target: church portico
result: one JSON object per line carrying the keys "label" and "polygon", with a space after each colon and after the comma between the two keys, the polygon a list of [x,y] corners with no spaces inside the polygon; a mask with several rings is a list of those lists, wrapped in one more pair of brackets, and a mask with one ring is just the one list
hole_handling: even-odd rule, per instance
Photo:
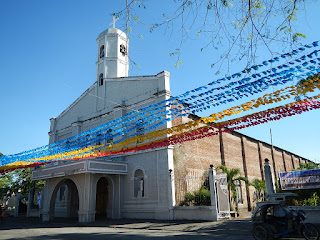
{"label": "church portico", "polygon": [[43,221],[52,221],[55,217],[78,218],[78,222],[90,222],[95,221],[96,217],[111,218],[120,218],[120,203],[121,181],[122,175],[127,175],[127,164],[124,163],[92,159],[94,160],[83,160],[75,162],[71,162],[34,170],[32,174],[34,180],[46,179],[46,184],[44,189],[43,208],[41,212]]}
{"label": "church portico", "polygon": [[49,219],[53,219],[55,217],[78,218],[79,203],[79,196],[77,187],[75,184],[71,179],[65,178],[60,181],[56,186],[51,196],[51,198],[49,208]]}

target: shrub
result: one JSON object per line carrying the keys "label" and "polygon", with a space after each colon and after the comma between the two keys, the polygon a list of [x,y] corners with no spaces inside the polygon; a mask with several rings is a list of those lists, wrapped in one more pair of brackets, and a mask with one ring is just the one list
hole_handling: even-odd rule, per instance
{"label": "shrub", "polygon": [[302,200],[301,203],[302,206],[319,206],[320,204],[320,199],[316,192],[314,192],[312,196],[309,198]]}
{"label": "shrub", "polygon": [[193,202],[195,197],[193,193],[187,192],[184,197],[183,203],[182,201],[180,205],[183,206],[188,206],[192,205]]}
{"label": "shrub", "polygon": [[302,189],[295,191],[291,191],[298,194],[298,197],[291,197],[287,199],[287,204],[290,206],[320,206],[320,189]]}
{"label": "shrub", "polygon": [[210,196],[210,192],[207,188],[203,187],[198,191],[195,191],[194,194],[194,205],[197,206],[210,206],[211,204]]}
{"label": "shrub", "polygon": [[210,192],[207,188],[203,187],[200,190],[192,192],[187,192],[184,197],[184,199],[181,203],[180,206],[210,206],[211,204],[210,196]]}

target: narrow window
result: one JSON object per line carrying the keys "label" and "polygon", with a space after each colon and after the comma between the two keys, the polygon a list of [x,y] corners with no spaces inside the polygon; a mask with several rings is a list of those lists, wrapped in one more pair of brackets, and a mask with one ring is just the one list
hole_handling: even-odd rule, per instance
{"label": "narrow window", "polygon": [[[96,141],[96,146],[100,146],[102,143],[102,139],[103,141],[102,136],[101,134],[98,134],[95,141]],[[95,149],[95,151],[100,152],[101,152],[101,148],[99,147]]]}
{"label": "narrow window", "polygon": [[127,53],[126,47],[122,44],[120,46],[120,52],[121,52],[124,57]]}
{"label": "narrow window", "polygon": [[101,145],[101,139],[102,141],[101,134],[98,134],[97,137],[97,144],[95,145]]}
{"label": "narrow window", "polygon": [[134,176],[134,197],[139,198],[143,198],[145,195],[145,181],[144,174],[142,170],[139,169],[135,171]]}
{"label": "narrow window", "polygon": [[102,86],[103,84],[103,79],[104,81],[103,77],[103,73],[102,72],[99,76],[99,86]]}
{"label": "narrow window", "polygon": [[104,45],[103,44],[100,48],[100,58],[103,58],[105,55]]}
{"label": "narrow window", "polygon": [[113,141],[113,137],[111,133],[113,131],[110,129],[107,131],[106,138],[107,143],[112,143]]}
{"label": "narrow window", "polygon": [[85,142],[85,146],[88,147],[89,145],[90,135],[88,135],[90,134],[86,135]]}
{"label": "narrow window", "polygon": [[144,129],[143,120],[139,120],[137,126],[136,124],[136,128],[137,136],[139,137],[137,141],[137,143],[140,143],[144,141],[143,137],[144,133]]}

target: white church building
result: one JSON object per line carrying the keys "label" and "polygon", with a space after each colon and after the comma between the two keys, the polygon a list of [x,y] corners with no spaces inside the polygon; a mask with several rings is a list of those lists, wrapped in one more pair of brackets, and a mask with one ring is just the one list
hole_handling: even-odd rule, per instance
{"label": "white church building", "polygon": [[[293,153],[234,131],[219,131],[217,135],[201,138],[164,147],[117,155],[53,163],[41,168],[35,169],[32,173],[33,180],[45,180],[46,184],[42,193],[41,210],[42,220],[48,221],[58,217],[74,217],[80,222],[91,222],[97,219],[118,218],[163,219],[191,219],[214,220],[231,208],[223,205],[230,199],[216,189],[223,188],[225,183],[214,174],[213,166],[225,165],[228,169],[235,168],[239,169],[242,175],[251,181],[256,178],[264,180],[263,159],[268,158],[272,166],[275,178],[282,172],[289,171],[298,167],[300,163],[310,161]],[[128,53],[129,45],[128,38],[124,32],[115,28],[111,28],[98,35],[97,43],[96,82],[88,89],[57,117],[50,119],[49,143],[55,143],[83,133],[124,116],[132,112],[157,103],[163,103],[171,97],[170,90],[169,73],[164,71],[155,75],[132,77],[128,77],[129,63]],[[204,186],[208,188],[209,179],[211,204],[206,209],[202,207],[196,211],[193,207],[183,207],[185,194],[197,191]],[[256,203],[255,196],[255,189],[244,183],[239,182],[237,189],[238,206],[241,211],[250,211]],[[185,123],[200,118],[191,114],[187,117],[177,117],[172,121],[167,121],[156,128],[158,130]],[[98,145],[118,142],[129,136],[125,134],[115,135],[114,139],[102,139]],[[170,119],[166,112],[162,114],[163,119]],[[136,128],[136,134],[141,134],[141,129]]]}
{"label": "white church building", "polygon": [[[33,180],[46,180],[44,190],[41,213],[43,221],[49,221],[56,217],[75,217],[80,222],[91,222],[98,218],[137,218],[160,219],[173,219],[172,209],[174,205],[174,184],[172,184],[169,170],[173,168],[173,148],[169,147],[124,154],[120,156],[112,156],[72,161],[50,164],[43,168],[35,169],[32,174]],[[129,40],[125,33],[115,28],[111,28],[98,35],[97,43],[96,82],[88,89],[57,117],[50,119],[49,143],[54,143],[79,134],[121,117],[134,110],[164,101],[170,97],[169,73],[164,71],[155,75],[134,77],[128,77],[129,65],[128,51],[129,47]],[[171,122],[166,122],[161,128],[171,127]],[[114,141],[126,136],[118,136]],[[107,144],[105,140],[100,144]]]}

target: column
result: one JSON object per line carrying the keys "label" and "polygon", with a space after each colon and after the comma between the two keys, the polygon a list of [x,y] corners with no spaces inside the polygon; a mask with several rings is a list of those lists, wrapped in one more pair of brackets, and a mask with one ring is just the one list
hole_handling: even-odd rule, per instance
{"label": "column", "polygon": [[[241,136],[241,145],[242,153],[243,167],[245,176],[248,180],[247,166],[246,161],[245,146],[245,143],[244,145],[245,140],[244,136]],[[251,204],[250,197],[249,186],[246,182],[245,184],[246,192],[247,201],[247,205],[248,211],[251,211]]]}
{"label": "column", "polygon": [[32,208],[34,200],[34,196],[35,190],[33,187],[32,190],[31,188],[28,195],[28,199],[27,212],[26,217],[30,217],[31,208]]}
{"label": "column", "polygon": [[294,159],[292,154],[291,153],[291,158],[292,166],[292,170],[295,169]]}
{"label": "column", "polygon": [[79,194],[79,209],[78,214],[79,218],[79,222],[91,222],[95,221],[95,212],[96,190],[96,186],[94,183],[93,179],[94,175],[89,173],[85,173],[82,177],[82,184],[83,188],[79,189],[78,188]]}
{"label": "column", "polygon": [[14,217],[18,217],[19,213],[19,208],[20,204],[19,206],[21,195],[21,194],[22,193],[18,192],[15,199],[15,208]]}
{"label": "column", "polygon": [[[50,207],[51,197],[49,189],[49,185],[52,185],[52,179],[50,179],[46,180],[45,186],[42,189],[40,204],[40,206],[42,217],[42,221],[49,221],[53,219],[53,213],[50,214]],[[53,192],[52,190],[51,193]]]}
{"label": "column", "polygon": [[285,173],[287,171],[285,159],[285,153],[282,149],[282,156],[284,168]]}
{"label": "column", "polygon": [[75,136],[81,133],[81,128],[82,122],[80,121],[76,122],[75,122],[71,124],[72,128],[72,135]]}
{"label": "column", "polygon": [[225,165],[225,157],[224,148],[223,139],[223,135],[222,135],[223,133],[220,129],[219,131],[219,135],[220,147],[221,161],[221,165]]}
{"label": "column", "polygon": [[262,145],[260,141],[258,143],[258,148],[259,162],[261,175],[261,179],[264,180],[264,174],[262,160],[262,158],[261,147],[262,149],[261,145]]}

